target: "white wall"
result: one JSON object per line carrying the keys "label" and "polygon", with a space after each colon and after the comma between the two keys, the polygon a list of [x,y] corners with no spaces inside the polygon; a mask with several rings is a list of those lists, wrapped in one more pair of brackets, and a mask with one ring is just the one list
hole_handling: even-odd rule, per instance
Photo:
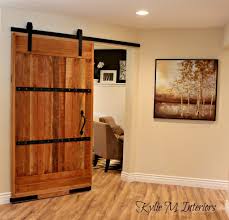
{"label": "white wall", "polygon": [[[4,8],[2,10],[2,31],[0,34],[0,44],[1,48],[0,53],[0,98],[1,102],[0,115],[0,192],[10,192],[10,74],[11,76],[10,68],[11,56],[10,58],[11,44],[11,35],[10,28],[11,26],[20,27],[25,27],[27,22],[29,21],[33,22],[34,29],[38,29],[57,32],[69,33],[71,34],[76,32],[76,29],[81,28],[86,36],[91,36],[103,38],[106,38],[124,41],[138,42],[138,38],[137,31],[130,29],[117,26],[96,23],[82,18],[62,16],[48,13],[42,13],[16,9]],[[132,60],[128,60],[126,65]]]}
{"label": "white wall", "polygon": [[124,127],[125,120],[124,115],[125,117],[125,110],[126,86],[124,85],[103,85],[95,84],[94,87],[94,119],[95,119],[102,116],[113,116],[118,125],[120,125]]}
{"label": "white wall", "polygon": [[[99,120],[99,117],[106,116],[113,116],[118,125],[120,125],[124,128],[125,127],[125,123],[126,95],[126,84],[125,84],[104,85],[95,83],[94,86],[94,120],[97,121]],[[95,43],[94,45],[94,49],[125,49],[127,48],[119,45],[115,45],[100,43]],[[127,68],[127,73],[128,75],[129,71]]]}
{"label": "white wall", "polygon": [[[141,107],[136,115],[138,117],[137,124],[138,130],[134,136],[137,136],[136,155],[135,165],[132,171],[137,172],[153,174],[211,179],[227,180],[229,165],[229,141],[228,137],[229,123],[229,103],[228,99],[229,89],[228,85],[229,79],[229,50],[223,50],[223,29],[208,29],[204,30],[157,30],[145,32],[141,35],[142,46],[140,56],[141,56],[140,67],[140,87],[138,92],[139,96],[138,105]],[[211,122],[180,120],[165,120],[153,119],[153,108],[155,61],[156,58],[219,58],[219,64],[218,92],[217,109],[217,117],[216,122]]]}

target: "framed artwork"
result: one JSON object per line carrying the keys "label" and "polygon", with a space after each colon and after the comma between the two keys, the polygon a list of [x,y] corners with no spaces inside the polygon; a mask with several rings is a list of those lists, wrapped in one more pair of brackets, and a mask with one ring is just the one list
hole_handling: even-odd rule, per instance
{"label": "framed artwork", "polygon": [[218,60],[214,59],[156,59],[155,64],[155,82],[154,105],[154,118],[177,119],[205,120],[212,121],[216,120],[217,85],[218,65]]}
{"label": "framed artwork", "polygon": [[117,75],[117,70],[100,70],[100,83],[103,84],[114,84],[116,83]]}
{"label": "framed artwork", "polygon": [[120,71],[119,78],[119,82],[126,81],[126,60],[121,60],[119,61],[120,63]]}

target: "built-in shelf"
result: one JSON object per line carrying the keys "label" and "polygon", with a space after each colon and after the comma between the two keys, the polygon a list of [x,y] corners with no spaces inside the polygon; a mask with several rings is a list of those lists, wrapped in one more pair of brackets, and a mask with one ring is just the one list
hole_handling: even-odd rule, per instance
{"label": "built-in shelf", "polygon": [[94,86],[99,87],[124,87],[127,85],[125,83],[121,83],[111,84],[106,84],[94,83]]}

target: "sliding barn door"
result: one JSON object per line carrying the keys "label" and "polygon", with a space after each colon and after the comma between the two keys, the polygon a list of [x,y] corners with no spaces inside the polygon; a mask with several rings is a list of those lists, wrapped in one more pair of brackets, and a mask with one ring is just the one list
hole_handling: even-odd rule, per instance
{"label": "sliding barn door", "polygon": [[78,56],[78,40],[34,35],[32,37],[32,51],[28,53],[28,38],[26,34],[13,33],[12,38],[12,200],[23,197],[34,198],[39,198],[66,194],[77,191],[90,189],[92,176],[91,151],[93,96],[93,73],[94,59],[93,55],[94,51],[92,42],[83,41],[82,52],[82,56]]}

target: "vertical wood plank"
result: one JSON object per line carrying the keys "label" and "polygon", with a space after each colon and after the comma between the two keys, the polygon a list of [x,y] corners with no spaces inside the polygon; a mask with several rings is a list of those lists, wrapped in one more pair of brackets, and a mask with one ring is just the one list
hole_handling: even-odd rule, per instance
{"label": "vertical wood plank", "polygon": [[[36,106],[38,101],[37,98],[37,93],[30,92],[29,94],[30,96],[29,98],[30,100],[30,139],[28,140],[35,140],[36,136],[37,129],[36,124],[37,109]],[[37,175],[38,173],[38,163],[39,165],[38,156],[39,151],[38,153],[39,146],[37,145],[29,145],[31,146],[26,146],[30,152],[30,175]],[[30,81],[29,79],[29,85],[31,85],[34,80],[33,69],[33,56],[34,55],[30,54],[30,68],[28,73],[26,74],[29,74]]]}
{"label": "vertical wood plank", "polygon": [[[53,94],[49,92],[47,93],[43,92],[45,93],[42,93],[44,101],[43,109],[44,108],[45,109],[44,114],[44,135],[41,139],[46,139],[47,136],[49,140],[50,139],[53,139]],[[42,63],[43,68],[45,69],[44,80],[43,85],[44,83],[44,87],[53,87],[53,60],[51,56],[46,56],[44,59],[40,58]],[[44,153],[45,173],[51,173],[52,171],[52,155],[53,145],[51,144],[46,144],[44,147]],[[48,136],[46,135],[49,134]]]}
{"label": "vertical wood plank", "polygon": [[[54,138],[61,138],[65,136],[64,130],[65,124],[64,125],[65,119],[64,121],[65,113],[65,97],[64,93],[53,93],[53,134]],[[54,62],[53,81],[54,87],[64,88],[65,86],[65,64],[66,66],[65,58],[54,57]],[[62,171],[64,170],[64,157],[65,149],[64,151],[65,146],[64,143],[56,143],[58,144],[53,144],[53,172]]]}
{"label": "vertical wood plank", "polygon": [[[18,92],[16,95],[16,118],[19,120],[16,120],[16,141],[21,140],[29,140],[30,138],[30,94],[26,92]],[[16,81],[16,85],[25,86],[26,82],[30,80],[29,76],[30,68],[30,56],[31,55],[27,54],[15,53],[16,59],[15,67]],[[30,175],[30,152],[29,148],[22,146],[22,147],[18,149],[17,147],[16,152],[19,156],[16,159],[16,176]]]}
{"label": "vertical wood plank", "polygon": [[[73,136],[73,132],[72,111],[73,105],[72,107],[73,99],[73,95],[70,93],[65,93],[65,136],[67,137],[71,137]],[[73,71],[74,59],[72,58],[66,58],[66,76],[65,87],[68,88],[72,87],[73,83],[73,79],[72,81],[73,75]],[[65,161],[64,159],[65,166],[65,170],[67,171],[72,170],[72,153],[73,143],[69,142],[71,143],[65,143]]]}
{"label": "vertical wood plank", "polygon": [[[53,131],[53,138],[57,138],[59,135],[59,130],[60,122],[59,124],[60,118],[60,111],[58,111],[59,107],[59,94],[57,93],[53,93]],[[60,87],[61,87],[59,83],[60,82],[59,65],[59,60],[57,57],[53,57],[53,85],[55,88]],[[52,158],[52,166],[53,172],[57,172],[58,170],[58,143],[54,143],[53,145]]]}
{"label": "vertical wood plank", "polygon": [[16,87],[15,85],[16,81],[15,76],[15,68],[16,50],[16,35],[13,33],[11,36],[11,191],[13,195],[16,193],[15,187],[16,175],[16,154],[15,150],[16,146],[16,124],[15,126],[16,122],[15,111],[16,111],[15,104],[15,91]]}
{"label": "vertical wood plank", "polygon": [[[79,94],[77,93],[72,93],[72,98],[73,96],[72,103],[72,109],[73,107],[74,111],[72,111],[72,122],[73,120],[72,129],[73,133],[72,135],[76,137],[80,135],[81,119],[80,112],[79,97],[78,99]],[[80,144],[76,142],[72,144],[72,148],[71,152],[72,152],[71,158],[72,164],[72,169],[75,170],[79,169],[80,167],[80,159],[79,159],[81,155],[80,148]],[[78,88],[77,85],[78,80],[79,76],[79,59],[77,59],[75,58],[73,63],[72,70],[72,85],[74,88]]]}
{"label": "vertical wood plank", "polygon": [[[86,71],[87,77],[86,86],[89,88],[91,88],[92,93],[87,95],[86,100],[86,105],[85,107],[87,111],[86,112],[86,116],[88,119],[88,123],[86,127],[86,131],[88,136],[93,137],[93,98],[94,90],[93,86],[94,72],[94,53],[92,52],[91,55],[91,60],[87,60],[86,63]],[[84,156],[85,166],[85,174],[89,174],[92,175],[92,139],[91,141],[86,143],[85,146],[85,152]],[[95,51],[94,50],[94,46],[93,43],[90,44],[91,48],[91,51]]]}
{"label": "vertical wood plank", "polygon": [[[80,88],[86,88],[85,81],[86,83],[86,73],[85,60],[81,59],[83,60],[79,60],[79,72],[78,85],[76,85]],[[85,132],[86,131],[85,128],[87,127],[88,119],[86,115],[85,101],[86,95],[84,94],[80,94],[78,95],[79,99],[79,102],[80,110],[83,110],[85,115],[87,119],[87,121],[84,128],[84,133],[82,136],[85,136],[86,133]],[[80,164],[83,169],[85,168],[85,163],[84,156],[85,152],[86,142],[80,142],[79,145],[79,153],[80,155],[79,160],[81,164]],[[83,122],[81,119],[81,127]]]}
{"label": "vertical wood plank", "polygon": [[[39,140],[43,139],[44,133],[45,117],[44,119],[45,114],[44,101],[43,96],[43,92],[34,92],[33,97],[34,95],[33,112],[33,116],[32,116],[34,120],[33,127],[32,125],[31,130],[33,130],[33,140]],[[40,85],[38,84],[44,83],[44,68],[40,59],[39,60],[40,56],[34,55],[33,55],[31,75],[33,76],[32,86],[37,87]],[[47,146],[41,145],[37,145],[38,149],[38,175],[41,175],[45,173],[45,147]]]}

